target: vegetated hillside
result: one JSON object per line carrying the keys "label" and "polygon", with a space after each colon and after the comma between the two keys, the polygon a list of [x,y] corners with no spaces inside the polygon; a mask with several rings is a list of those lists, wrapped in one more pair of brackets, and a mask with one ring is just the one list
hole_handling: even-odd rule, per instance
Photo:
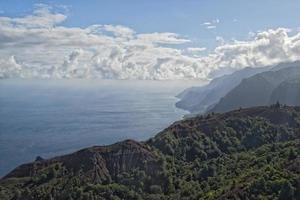
{"label": "vegetated hillside", "polygon": [[277,104],[269,107],[259,107],[237,110],[222,114],[211,114],[188,119],[176,122],[146,142],[137,142],[129,140],[108,146],[92,147],[67,155],[45,160],[39,158],[34,162],[17,167],[0,181],[0,199],[141,199],[273,199],[300,199],[300,107],[288,107]]}
{"label": "vegetated hillside", "polygon": [[[279,90],[277,90],[277,94],[276,96],[271,96],[273,92],[279,85],[285,81],[293,79],[300,80],[300,66],[298,67],[294,67],[286,68],[276,71],[269,71],[260,73],[253,76],[249,78],[242,80],[242,82],[221,99],[210,111],[215,112],[224,112],[242,107],[247,107],[267,105],[271,102],[281,100],[273,98],[283,96],[285,95],[278,94]],[[286,97],[291,97],[289,96],[284,96]]]}
{"label": "vegetated hillside", "polygon": [[181,100],[176,103],[176,107],[187,110],[193,113],[204,113],[208,109],[219,101],[221,97],[225,96],[228,92],[241,82],[242,79],[246,78],[269,69],[270,68],[247,68],[240,70],[229,75],[225,75],[212,80],[209,84],[201,87],[195,87],[189,88],[185,90],[177,96]]}
{"label": "vegetated hillside", "polygon": [[276,88],[273,91],[270,98],[270,102],[268,103],[272,104],[276,102],[277,101],[281,102],[283,104],[295,106],[296,105],[300,105],[300,78],[298,79],[296,79],[285,81],[282,83]]}

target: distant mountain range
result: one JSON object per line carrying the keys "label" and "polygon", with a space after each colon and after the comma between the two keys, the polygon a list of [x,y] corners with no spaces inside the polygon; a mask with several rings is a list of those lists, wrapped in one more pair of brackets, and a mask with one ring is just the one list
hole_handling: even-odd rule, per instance
{"label": "distant mountain range", "polygon": [[[213,80],[207,85],[200,87],[188,88],[177,96],[181,100],[176,103],[176,107],[190,111],[192,113],[219,112],[227,111],[241,107],[247,107],[263,105],[267,105],[275,101],[279,101],[288,105],[299,105],[294,101],[289,101],[289,98],[294,98],[288,93],[284,94],[286,98],[279,98],[280,94],[279,95],[280,88],[277,89],[281,83],[295,79],[299,79],[300,65],[300,61],[289,63],[282,63],[276,66],[271,66],[260,68],[246,68],[235,72],[231,74],[220,77]],[[285,87],[292,87],[291,84],[285,84]],[[292,86],[297,88],[297,83]],[[273,95],[276,89],[277,93]],[[291,102],[295,102],[295,103],[291,104]]]}
{"label": "distant mountain range", "polygon": [[[249,78],[243,79],[241,83],[225,95],[209,112],[223,112],[239,108],[240,107],[249,107],[261,105],[268,105],[277,101],[290,105],[295,105],[296,101],[294,99],[298,92],[294,93],[292,92],[300,90],[299,86],[300,85],[296,83],[300,80],[300,67],[290,67],[278,70],[279,71],[269,71],[257,74]],[[292,84],[290,80],[295,80]]]}
{"label": "distant mountain range", "polygon": [[288,80],[283,82],[273,90],[271,95],[270,97],[269,104],[273,104],[278,101],[284,104],[289,105],[300,105],[300,79],[299,77],[296,79]]}
{"label": "distant mountain range", "polygon": [[202,113],[209,109],[210,107],[218,102],[220,98],[227,94],[233,88],[240,83],[243,78],[246,78],[263,71],[267,69],[264,68],[245,68],[245,69],[235,72],[229,75],[225,75],[212,80],[209,84],[201,87],[195,87],[189,88],[182,92],[177,97],[181,99],[180,101],[175,104],[179,108],[187,110],[193,113]]}
{"label": "distant mountain range", "polygon": [[300,199],[300,107],[290,107],[276,104],[269,107],[257,107],[237,110],[221,114],[211,114],[192,118],[176,122],[146,142],[139,142],[128,140],[107,146],[96,146],[80,150],[74,153],[49,159],[37,157],[36,161],[19,166],[0,180],[0,200],[33,200],[37,199],[50,200],[90,199],[111,200],[129,199],[136,200],[157,200],[164,199],[175,200],[214,199],[218,200],[233,199]]}

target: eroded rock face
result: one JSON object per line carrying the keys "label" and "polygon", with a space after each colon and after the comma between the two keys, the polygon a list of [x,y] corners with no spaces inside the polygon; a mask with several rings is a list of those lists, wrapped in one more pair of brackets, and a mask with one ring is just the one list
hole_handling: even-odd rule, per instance
{"label": "eroded rock face", "polygon": [[93,182],[97,183],[108,182],[115,179],[118,174],[136,169],[144,170],[150,174],[154,173],[155,168],[159,168],[158,162],[156,156],[150,151],[148,146],[142,143],[131,140],[128,140],[108,146],[97,146],[80,150],[74,153],[45,160],[40,160],[30,163],[21,165],[4,177],[4,179],[14,177],[29,177],[33,176],[43,169],[47,167],[58,163],[65,167],[68,172],[77,173],[81,173]]}
{"label": "eroded rock face", "polygon": [[157,167],[157,159],[153,152],[150,151],[148,146],[144,144],[130,140],[126,140],[128,141],[118,143],[110,146],[106,148],[102,155],[106,162],[107,169],[109,169],[110,175],[114,178],[119,174],[123,172],[129,171],[133,169],[140,169],[145,171],[150,174],[153,172],[153,168]]}

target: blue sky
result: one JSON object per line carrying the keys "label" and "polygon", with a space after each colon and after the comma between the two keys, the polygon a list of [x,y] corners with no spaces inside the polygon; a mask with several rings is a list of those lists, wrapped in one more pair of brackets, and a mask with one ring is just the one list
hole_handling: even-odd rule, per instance
{"label": "blue sky", "polygon": [[209,80],[220,75],[247,67],[259,67],[300,60],[300,31],[299,27],[300,9],[300,0],[280,0],[181,0],[109,0],[105,1],[97,0],[55,0],[49,1],[17,0],[0,0],[0,78],[14,77],[63,78],[139,79],[198,79]]}
{"label": "blue sky", "polygon": [[[66,0],[53,1],[13,0],[0,0],[0,9],[5,16],[20,16],[32,12],[34,3],[42,3],[50,5],[63,5],[68,7],[68,18],[63,24],[66,26],[85,27],[94,24],[104,24],[123,25],[132,28],[138,32],[173,32],[189,38],[198,45],[209,47],[214,46],[216,41],[216,36],[221,36],[225,39],[246,39],[249,32],[254,32],[265,29],[278,27],[295,28],[299,26],[300,10],[300,1],[294,0],[253,0],[249,1],[245,0],[180,0],[131,0],[127,1],[121,0],[86,0],[82,1]],[[216,19],[220,20],[215,29],[207,29],[202,24]]]}

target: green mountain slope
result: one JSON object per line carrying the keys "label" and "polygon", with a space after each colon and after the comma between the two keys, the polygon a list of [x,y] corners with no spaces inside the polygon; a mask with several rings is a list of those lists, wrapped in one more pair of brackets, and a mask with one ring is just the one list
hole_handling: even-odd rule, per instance
{"label": "green mountain slope", "polygon": [[21,165],[0,180],[0,199],[141,199],[259,199],[300,199],[300,108],[274,105],[269,107],[259,107],[237,110],[222,114],[200,116],[176,122],[146,142],[137,142],[130,140],[121,142],[108,146],[97,146],[81,150],[74,153],[45,160],[40,158],[34,162]]}

